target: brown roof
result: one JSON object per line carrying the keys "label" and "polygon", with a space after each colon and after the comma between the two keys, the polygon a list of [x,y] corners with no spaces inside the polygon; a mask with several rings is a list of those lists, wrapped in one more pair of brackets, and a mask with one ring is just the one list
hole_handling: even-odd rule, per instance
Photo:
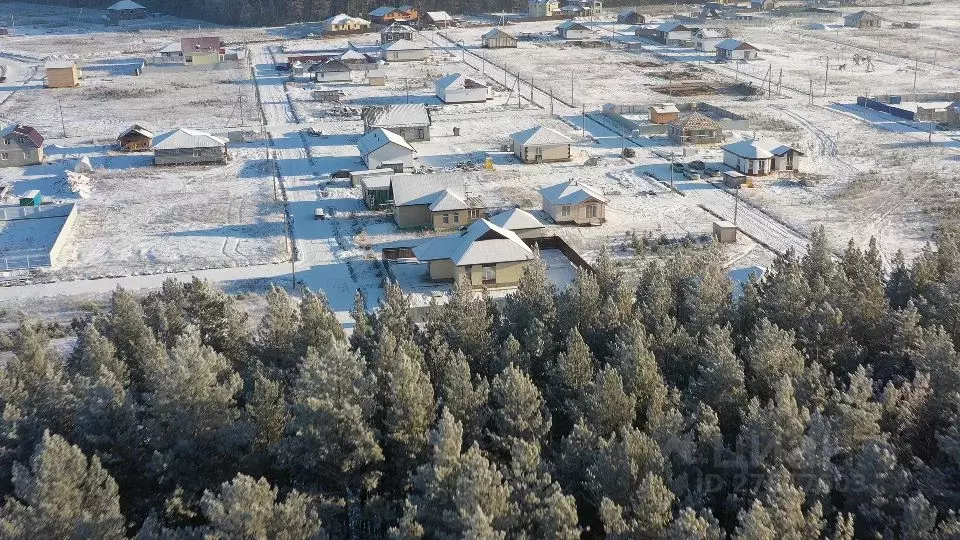
{"label": "brown roof", "polygon": [[183,54],[188,54],[195,53],[220,51],[222,41],[220,37],[216,36],[207,36],[205,37],[187,37],[181,38],[181,50]]}
{"label": "brown roof", "polygon": [[721,125],[710,117],[698,112],[694,112],[690,114],[682,116],[671,122],[668,125],[684,130],[722,129]]}
{"label": "brown roof", "polygon": [[12,131],[12,133],[26,137],[38,148],[42,148],[44,141],[44,139],[35,128],[23,125],[17,125]]}

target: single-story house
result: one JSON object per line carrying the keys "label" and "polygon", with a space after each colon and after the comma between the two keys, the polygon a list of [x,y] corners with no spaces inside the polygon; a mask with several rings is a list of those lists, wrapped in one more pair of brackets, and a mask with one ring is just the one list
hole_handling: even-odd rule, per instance
{"label": "single-story house", "polygon": [[358,146],[362,159],[369,169],[390,168],[401,170],[414,167],[415,150],[401,135],[379,128],[364,134],[358,141]]}
{"label": "single-story house", "polygon": [[558,223],[571,223],[579,225],[599,225],[605,221],[605,210],[608,200],[600,191],[590,186],[573,180],[542,188],[539,191],[542,197],[542,209]]}
{"label": "single-story house", "polygon": [[439,79],[435,83],[435,91],[438,98],[445,103],[462,103],[485,102],[490,94],[490,89],[486,84],[478,79],[466,76],[460,73],[451,73]]}
{"label": "single-story house", "polygon": [[118,24],[122,21],[127,20],[144,19],[147,14],[147,9],[143,6],[131,0],[122,0],[110,6],[107,9],[109,20],[112,24]]}
{"label": "single-story house", "polygon": [[154,136],[152,132],[139,125],[135,124],[124,131],[118,136],[118,145],[122,151],[140,151],[150,149]]}
{"label": "single-story house", "polygon": [[362,193],[362,198],[369,209],[374,210],[380,210],[390,206],[392,204],[391,191],[391,175],[373,175],[363,177],[360,181],[360,185]]}
{"label": "single-story house", "polygon": [[498,28],[494,28],[482,35],[482,47],[491,49],[496,48],[516,48],[518,45],[518,41],[516,37]]}
{"label": "single-story house", "polygon": [[346,64],[353,70],[369,70],[376,69],[380,63],[378,56],[371,55],[351,48],[339,55],[337,59]]}
{"label": "single-story house", "polygon": [[364,134],[377,129],[384,129],[399,135],[408,142],[430,140],[430,127],[432,123],[429,111],[424,104],[399,104],[395,105],[375,106],[365,107],[362,111],[361,116],[364,123]]}
{"label": "single-story house", "polygon": [[572,20],[568,20],[560,24],[556,29],[558,35],[562,38],[568,40],[572,40],[587,39],[591,37],[593,33],[590,28],[578,22]]}
{"label": "single-story house", "polygon": [[518,208],[513,208],[489,217],[489,221],[494,224],[505,229],[512,231],[522,238],[538,238],[544,236],[545,225],[540,220],[530,213]]}
{"label": "single-story house", "polygon": [[387,44],[402,40],[413,41],[416,30],[408,25],[397,23],[393,23],[381,30],[380,35],[380,40],[381,44]]}
{"label": "single-story house", "polygon": [[619,12],[617,18],[617,24],[627,24],[631,25],[642,24],[646,22],[644,15],[633,9],[630,9]]}
{"label": "single-story house", "polygon": [[456,174],[440,174],[424,175],[402,174],[392,176],[391,191],[394,208],[394,217],[398,227],[402,229],[413,228],[431,228],[435,230],[443,230],[456,229],[470,224],[485,215],[486,209],[480,197],[472,197],[467,194],[462,177]]}
{"label": "single-story house", "polygon": [[340,13],[322,21],[322,28],[325,33],[345,33],[352,32],[352,33],[370,30],[371,22],[357,17],[352,17],[344,13]]}
{"label": "single-story house", "polygon": [[80,80],[83,74],[74,61],[50,61],[45,66],[45,86],[49,88],[72,88],[80,85]]}
{"label": "single-story house", "polygon": [[717,59],[734,60],[742,60],[747,61],[757,59],[757,55],[758,49],[747,42],[732,38],[723,40],[715,45]]}
{"label": "single-story house", "polygon": [[668,45],[678,45],[692,40],[692,30],[678,21],[667,21],[660,25],[655,30],[658,41]]}
{"label": "single-story house", "polygon": [[43,163],[44,158],[44,139],[35,128],[19,124],[12,124],[0,129],[0,167],[18,167]]}
{"label": "single-story house", "polygon": [[844,16],[844,26],[864,29],[865,28],[880,28],[882,24],[882,20],[880,16],[872,12],[864,10]]}
{"label": "single-story house", "polygon": [[444,28],[456,25],[454,18],[445,11],[434,11],[432,12],[426,12],[425,17],[426,23],[435,27]]}
{"label": "single-story house", "polygon": [[184,128],[180,128],[158,136],[155,140],[153,147],[154,153],[154,164],[161,165],[194,164],[223,163],[227,162],[227,139],[196,130]]}
{"label": "single-story house", "polygon": [[383,61],[415,61],[424,60],[429,57],[429,52],[427,48],[408,40],[403,39],[381,46]]}
{"label": "single-story house", "polygon": [[474,287],[503,287],[516,286],[525,268],[535,257],[531,249],[513,232],[498,226],[484,219],[476,221],[461,233],[430,239],[414,247],[413,252],[417,259],[428,263],[430,278],[435,281],[450,281],[458,283],[468,283]]}
{"label": "single-story house", "polygon": [[682,145],[715,144],[723,141],[722,126],[711,118],[699,112],[695,112],[682,116],[667,125],[669,138]]}
{"label": "single-story house", "polygon": [[569,4],[561,7],[560,10],[563,15],[569,17],[577,17],[582,16],[586,14],[586,10],[582,6],[575,4]]}
{"label": "single-story house", "polygon": [[314,64],[307,69],[313,76],[313,80],[317,82],[325,82],[350,81],[352,78],[352,70],[350,65],[338,58],[334,58],[320,63]]}
{"label": "single-story house", "polygon": [[225,49],[222,38],[218,36],[202,36],[200,37],[187,37],[181,38],[180,45],[180,50],[185,63],[193,65],[208,64],[217,64],[224,61]]}
{"label": "single-story house", "polygon": [[368,13],[368,16],[375,22],[379,24],[387,25],[393,22],[399,22],[416,21],[419,17],[418,11],[411,6],[393,7],[387,6],[379,7]]}
{"label": "single-story house", "polygon": [[513,154],[525,163],[534,163],[568,161],[571,159],[571,139],[565,135],[555,130],[540,126],[521,131],[510,135]]}
{"label": "single-story house", "polygon": [[674,103],[652,104],[648,109],[648,115],[650,123],[661,124],[667,124],[678,119],[679,115],[679,110]]}
{"label": "single-story house", "polygon": [[696,49],[702,51],[713,52],[717,44],[731,37],[729,29],[725,28],[701,28],[693,34],[694,44]]}
{"label": "single-story house", "polygon": [[765,175],[773,172],[798,170],[803,153],[796,148],[767,139],[751,139],[729,144],[722,147],[723,153],[723,163],[746,175]]}
{"label": "single-story house", "polygon": [[528,0],[528,16],[532,18],[541,18],[554,17],[560,14],[560,5],[559,0]]}

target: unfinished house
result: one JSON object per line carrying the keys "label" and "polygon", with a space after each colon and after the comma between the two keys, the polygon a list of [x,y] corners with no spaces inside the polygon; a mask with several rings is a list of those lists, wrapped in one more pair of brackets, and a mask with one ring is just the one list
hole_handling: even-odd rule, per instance
{"label": "unfinished house", "polygon": [[515,133],[510,136],[513,154],[525,163],[537,163],[571,161],[571,139],[565,135],[555,130],[541,126]]}
{"label": "unfinished house", "polygon": [[802,152],[791,146],[767,139],[752,139],[741,141],[723,146],[723,163],[746,175],[756,176],[769,174],[780,171],[795,171],[799,169]]}
{"label": "unfinished house", "polygon": [[494,28],[484,34],[481,38],[482,47],[490,49],[503,48],[516,48],[518,45],[518,41],[516,37],[498,28]]}
{"label": "unfinished house", "polygon": [[71,88],[79,86],[82,74],[76,63],[72,61],[50,61],[45,66],[45,72],[44,85],[48,88]]}
{"label": "unfinished house", "polygon": [[882,20],[880,16],[872,12],[863,10],[844,16],[844,26],[864,29],[877,28],[881,28]]}
{"label": "unfinished house", "polygon": [[147,8],[131,0],[122,0],[106,8],[110,24],[120,24],[122,21],[142,19],[147,16]]}
{"label": "unfinished house", "polygon": [[722,142],[723,138],[722,126],[710,117],[698,112],[694,112],[678,118],[666,125],[668,138],[681,145],[691,145],[714,144]]}
{"label": "unfinished house", "polygon": [[399,172],[414,166],[415,150],[402,136],[378,127],[359,138],[357,145],[363,160],[369,169],[391,168]]}
{"label": "unfinished house", "polygon": [[121,151],[131,152],[138,151],[149,150],[152,144],[154,136],[152,132],[139,125],[133,125],[121,133],[118,137],[118,145]]}
{"label": "unfinished house", "polygon": [[445,174],[421,175],[404,174],[392,176],[391,187],[394,210],[394,217],[398,227],[402,229],[417,228],[428,228],[436,230],[449,230],[463,227],[485,216],[486,208],[481,198],[467,194],[461,175]]}
{"label": "unfinished house", "polygon": [[542,188],[539,191],[542,197],[542,210],[558,223],[570,223],[578,225],[601,225],[605,220],[605,211],[608,200],[598,189],[572,180],[566,182]]}
{"label": "unfinished house", "polygon": [[438,98],[445,103],[475,103],[484,102],[488,99],[490,92],[489,87],[483,82],[476,78],[466,76],[460,73],[451,73],[441,78],[435,82],[435,91]]}
{"label": "unfinished house", "polygon": [[519,281],[525,268],[534,258],[532,250],[513,232],[482,219],[475,222],[461,233],[430,239],[413,248],[413,252],[417,259],[428,263],[430,280],[440,282],[467,283],[474,287],[514,287]]}
{"label": "unfinished house", "polygon": [[340,13],[322,21],[321,25],[324,33],[342,34],[351,33],[357,33],[369,31],[371,25],[370,21]]}
{"label": "unfinished house", "polygon": [[11,124],[0,129],[0,167],[19,167],[43,163],[44,158],[44,139],[34,127],[17,124]]}
{"label": "unfinished house", "polygon": [[153,146],[155,165],[181,165],[222,164],[228,160],[227,148],[227,140],[201,131],[185,128],[181,128],[169,132],[157,137]]}
{"label": "unfinished house", "polygon": [[422,104],[401,104],[397,105],[373,106],[364,108],[361,115],[364,123],[364,134],[377,129],[384,129],[399,135],[408,142],[425,141],[430,140],[430,127],[432,122],[429,110]]}

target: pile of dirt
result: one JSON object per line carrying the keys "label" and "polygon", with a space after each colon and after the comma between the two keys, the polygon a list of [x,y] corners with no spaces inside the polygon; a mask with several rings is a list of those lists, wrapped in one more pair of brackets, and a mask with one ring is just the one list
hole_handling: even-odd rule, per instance
{"label": "pile of dirt", "polygon": [[696,82],[674,83],[666,85],[661,85],[653,87],[656,92],[674,97],[682,97],[708,95],[718,94],[718,89],[714,84],[700,81]]}
{"label": "pile of dirt", "polygon": [[699,80],[701,76],[702,68],[690,67],[683,69],[670,69],[648,73],[652,76],[666,80],[683,81]]}
{"label": "pile of dirt", "polygon": [[634,60],[636,61],[630,61],[622,62],[623,64],[632,65],[637,67],[646,68],[656,68],[663,67],[664,64],[652,61]]}

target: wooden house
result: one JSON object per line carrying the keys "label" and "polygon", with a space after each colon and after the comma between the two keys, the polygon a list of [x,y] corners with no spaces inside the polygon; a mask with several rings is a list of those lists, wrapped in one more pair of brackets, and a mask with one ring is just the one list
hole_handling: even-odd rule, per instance
{"label": "wooden house", "polygon": [[147,15],[147,9],[143,6],[131,0],[121,0],[107,8],[108,19],[111,24],[118,24],[126,20],[144,19]]}
{"label": "wooden house", "polygon": [[134,151],[138,151],[149,150],[153,142],[154,134],[148,130],[139,125],[133,125],[120,134],[117,139],[120,150],[129,152]]}
{"label": "wooden house", "polygon": [[535,257],[532,251],[518,235],[487,220],[480,218],[460,233],[428,239],[412,249],[417,259],[428,263],[430,280],[442,282],[466,283],[473,287],[501,288],[517,286],[526,267]]}
{"label": "wooden house", "polygon": [[539,191],[542,197],[542,208],[556,223],[570,223],[578,225],[599,225],[605,221],[605,210],[608,200],[600,191],[590,186],[573,180],[542,188]]}
{"label": "wooden house", "polygon": [[518,41],[516,37],[506,32],[499,28],[494,28],[484,34],[481,38],[483,48],[493,49],[496,48],[516,48],[518,45]]}
{"label": "wooden house", "polygon": [[571,160],[571,146],[572,140],[558,131],[540,126],[518,132],[510,135],[513,154],[525,163],[563,162]]}
{"label": "wooden house", "polygon": [[201,131],[185,128],[181,128],[169,132],[157,137],[153,146],[155,165],[185,165],[208,164],[225,164],[228,158],[227,149],[227,140]]}
{"label": "wooden house", "polygon": [[[360,185],[362,194],[362,198],[368,208],[372,210],[380,210],[392,206],[391,187],[391,175],[373,175],[365,177],[360,180]],[[392,173],[394,171],[388,170]]]}
{"label": "wooden house", "polygon": [[197,37],[185,37],[180,39],[180,50],[184,63],[190,65],[204,65],[217,64],[223,62],[226,51],[221,37],[217,36],[201,36]]}
{"label": "wooden house", "polygon": [[695,112],[682,116],[667,124],[669,138],[679,144],[685,145],[716,144],[722,142],[723,138],[722,126],[710,117],[698,112]]}
{"label": "wooden house", "polygon": [[52,61],[45,64],[45,86],[49,88],[71,88],[79,86],[82,74],[76,63],[72,61]]}
{"label": "wooden house", "polygon": [[0,129],[0,167],[19,167],[43,163],[44,158],[44,139],[34,127],[17,124],[12,124]]}

